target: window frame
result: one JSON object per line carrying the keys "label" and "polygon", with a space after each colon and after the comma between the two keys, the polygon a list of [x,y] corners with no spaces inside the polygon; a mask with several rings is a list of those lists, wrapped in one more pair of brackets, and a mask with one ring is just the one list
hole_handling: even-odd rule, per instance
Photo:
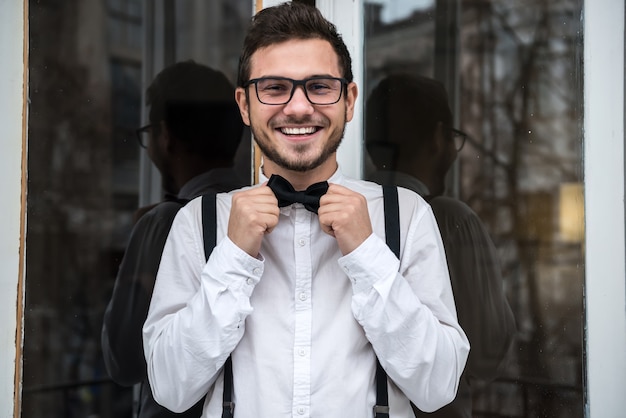
{"label": "window frame", "polygon": [[3,354],[0,360],[0,416],[18,416],[19,410],[21,375],[21,349],[23,342],[23,314],[25,262],[25,249],[26,171],[26,152],[28,73],[27,35],[28,31],[28,2],[0,2],[0,49],[2,56],[0,63],[0,89],[3,93],[0,97],[0,120],[3,126],[4,134],[0,143],[0,187],[4,194],[3,214],[0,224],[0,300],[0,350]]}
{"label": "window frame", "polygon": [[[584,299],[585,313],[584,326],[586,375],[584,379],[586,402],[585,417],[617,417],[626,405],[623,389],[626,385],[626,317],[624,195],[624,21],[624,3],[619,0],[584,1],[583,11],[584,21],[584,154],[583,158],[585,199],[585,286]],[[610,317],[610,326],[606,325]]]}

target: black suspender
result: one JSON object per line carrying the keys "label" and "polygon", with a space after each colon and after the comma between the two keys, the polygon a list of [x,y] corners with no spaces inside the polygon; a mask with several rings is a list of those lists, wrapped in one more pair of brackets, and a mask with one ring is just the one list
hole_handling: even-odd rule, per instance
{"label": "black suspender", "polygon": [[[216,243],[217,220],[216,213],[216,195],[211,193],[202,196],[202,214],[203,236],[205,257],[207,261]],[[223,405],[222,418],[232,418],[234,411],[234,404],[232,401],[232,361],[230,355],[224,365],[224,382]]]}
{"label": "black suspender", "polygon": [[397,187],[392,185],[384,185],[383,188],[385,222],[386,243],[399,259],[400,253],[400,239],[399,216],[399,208]]}
{"label": "black suspender", "polygon": [[[385,222],[385,232],[386,242],[388,246],[399,259],[400,253],[399,207],[397,187],[393,185],[383,185],[384,210]],[[374,409],[374,414],[375,418],[389,418],[388,390],[387,385],[387,377],[386,373],[377,359],[376,382],[377,400]]]}
{"label": "black suspender", "polygon": [[205,258],[208,262],[209,257],[213,250],[216,244],[217,222],[216,213],[216,195],[213,193],[202,195],[202,215],[203,235]]}
{"label": "black suspender", "polygon": [[[385,234],[387,244],[397,257],[399,257],[400,249],[399,208],[397,190],[396,186],[386,184],[383,188],[385,223]],[[215,194],[208,194],[202,196],[202,214],[203,232],[205,256],[207,260],[216,244],[216,199]],[[376,404],[374,408],[374,418],[389,418],[387,376],[379,361],[377,361],[376,380]],[[233,418],[234,404],[232,400],[232,389],[233,381],[231,356],[229,356],[224,366],[224,385],[222,418]]]}

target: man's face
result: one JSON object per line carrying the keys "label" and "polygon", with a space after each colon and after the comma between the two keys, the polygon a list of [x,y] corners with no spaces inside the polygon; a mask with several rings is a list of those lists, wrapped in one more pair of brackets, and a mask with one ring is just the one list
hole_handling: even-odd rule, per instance
{"label": "man's face", "polygon": [[[314,105],[307,98],[301,85],[296,88],[290,101],[282,105],[269,105],[261,103],[258,98],[253,84],[244,89],[237,87],[236,96],[244,123],[250,126],[258,145],[266,159],[265,164],[274,164],[283,169],[300,172],[309,171],[319,167],[328,169],[332,173],[336,168],[336,151],[341,141],[346,122],[352,119],[357,91],[356,84],[350,83],[338,102],[330,105]],[[317,39],[308,40],[292,40],[270,46],[257,51],[252,55],[250,79],[265,77],[286,77],[296,80],[317,76],[342,77],[337,56],[329,42]]]}

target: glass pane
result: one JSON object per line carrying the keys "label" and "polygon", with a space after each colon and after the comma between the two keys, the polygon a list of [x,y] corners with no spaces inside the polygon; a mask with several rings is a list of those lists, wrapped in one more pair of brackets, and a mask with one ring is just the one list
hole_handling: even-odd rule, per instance
{"label": "glass pane", "polygon": [[[414,189],[429,199],[439,223],[446,249],[460,322],[468,334],[473,348],[457,400],[449,409],[473,411],[473,417],[583,417],[583,276],[584,272],[582,162],[582,0],[527,0],[435,1],[383,0],[365,2],[365,111],[366,177],[381,182],[392,182]],[[516,327],[511,329],[504,319],[510,308]],[[512,333],[511,345],[506,345],[507,330]],[[451,128],[462,130],[465,143]],[[452,114],[445,113],[445,99]]]}
{"label": "glass pane", "polygon": [[[107,373],[101,349],[101,332],[104,312],[111,295],[117,272],[133,227],[142,189],[140,158],[149,161],[146,151],[139,146],[135,130],[148,120],[149,108],[145,106],[145,92],[154,75],[173,61],[155,65],[159,58],[171,53],[175,61],[193,60],[222,72],[231,84],[235,83],[238,57],[244,31],[253,9],[251,0],[151,2],[112,0],[97,2],[68,0],[47,2],[29,1],[29,84],[27,253],[22,416],[31,418],[44,417],[132,417],[136,398],[132,387],[115,384]],[[243,131],[235,162],[236,174],[244,179],[251,178],[250,143],[249,134]],[[164,16],[175,25],[172,32],[154,24],[154,18]],[[154,28],[152,49],[144,49],[147,27]],[[144,16],[144,10],[152,10],[151,16]],[[148,79],[149,68],[155,69]]]}

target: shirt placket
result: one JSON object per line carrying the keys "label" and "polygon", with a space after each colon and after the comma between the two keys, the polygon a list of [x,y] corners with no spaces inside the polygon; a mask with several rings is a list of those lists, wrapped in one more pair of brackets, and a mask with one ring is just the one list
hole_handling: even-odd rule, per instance
{"label": "shirt placket", "polygon": [[295,329],[293,353],[294,371],[294,377],[292,417],[310,417],[310,399],[311,377],[310,362],[312,319],[312,300],[311,295],[312,271],[311,250],[310,246],[312,214],[303,208],[296,208],[294,238],[295,268]]}

